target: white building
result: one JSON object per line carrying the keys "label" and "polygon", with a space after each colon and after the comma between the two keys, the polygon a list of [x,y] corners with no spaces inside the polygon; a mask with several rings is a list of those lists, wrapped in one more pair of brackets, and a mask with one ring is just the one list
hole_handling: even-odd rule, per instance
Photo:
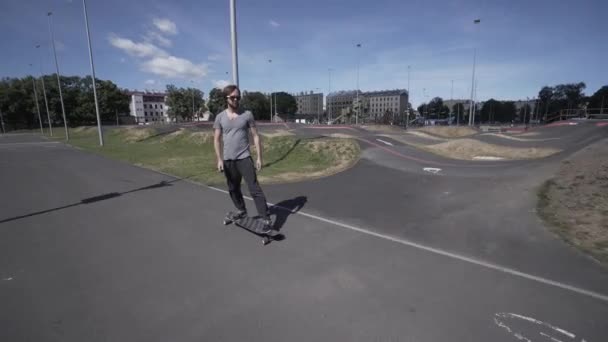
{"label": "white building", "polygon": [[294,96],[296,100],[297,104],[297,110],[296,114],[307,114],[322,115],[323,111],[323,93],[314,93],[311,91],[307,94],[302,92]]}
{"label": "white building", "polygon": [[387,90],[383,91],[367,92],[363,94],[368,101],[367,107],[369,115],[372,118],[381,117],[387,113],[398,115],[400,115],[406,112],[408,105],[408,95],[407,90],[398,89],[396,90]]}
{"label": "white building", "polygon": [[140,124],[153,123],[170,122],[170,118],[168,112],[169,107],[166,105],[167,95],[166,93],[161,93],[141,92],[135,91],[128,94],[131,96],[130,111],[130,115],[134,118],[136,123]]}

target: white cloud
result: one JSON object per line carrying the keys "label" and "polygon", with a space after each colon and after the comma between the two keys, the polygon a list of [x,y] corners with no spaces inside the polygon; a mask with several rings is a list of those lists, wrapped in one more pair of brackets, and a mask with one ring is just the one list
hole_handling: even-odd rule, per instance
{"label": "white cloud", "polygon": [[223,88],[228,85],[232,83],[226,80],[214,80],[213,83],[216,88]]}
{"label": "white cloud", "polygon": [[156,32],[150,31],[149,31],[144,38],[147,42],[151,42],[156,41],[159,45],[167,48],[172,46],[172,41],[169,39]]}
{"label": "white cloud", "polygon": [[209,61],[216,61],[220,59],[221,57],[221,55],[219,54],[211,54],[213,55],[209,55],[208,58]]}
{"label": "white cloud", "polygon": [[177,28],[175,23],[168,19],[164,19],[156,18],[153,21],[153,23],[160,31],[164,33],[174,35],[178,33]]}
{"label": "white cloud", "polygon": [[112,45],[124,51],[130,55],[138,57],[148,57],[167,56],[168,54],[163,50],[152,44],[147,42],[141,43],[137,43],[132,41],[132,40],[115,36],[110,36],[109,40]]}
{"label": "white cloud", "polygon": [[149,79],[145,81],[144,84],[147,85],[155,85],[156,83],[156,81],[152,79]]}
{"label": "white cloud", "polygon": [[208,68],[206,64],[195,64],[190,61],[189,60],[173,56],[158,56],[147,61],[142,64],[142,70],[158,75],[170,78],[197,78],[206,76],[208,72]]}
{"label": "white cloud", "polygon": [[276,27],[275,28],[280,26],[280,24],[274,20],[270,20],[269,23],[272,27]]}

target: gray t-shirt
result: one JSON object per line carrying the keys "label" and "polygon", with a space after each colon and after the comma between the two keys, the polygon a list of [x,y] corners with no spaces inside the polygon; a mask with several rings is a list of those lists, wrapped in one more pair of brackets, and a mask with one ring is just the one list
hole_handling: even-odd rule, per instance
{"label": "gray t-shirt", "polygon": [[245,111],[233,119],[229,119],[227,111],[225,110],[218,114],[214,123],[214,129],[221,129],[222,133],[223,147],[223,160],[238,160],[250,157],[249,128],[251,127],[255,127],[255,123],[253,115],[250,111]]}

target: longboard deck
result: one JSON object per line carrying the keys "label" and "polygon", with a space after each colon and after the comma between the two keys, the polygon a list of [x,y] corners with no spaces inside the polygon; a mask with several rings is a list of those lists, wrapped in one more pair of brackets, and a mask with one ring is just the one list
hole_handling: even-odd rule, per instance
{"label": "longboard deck", "polygon": [[234,220],[227,216],[224,220],[225,225],[232,223],[241,228],[245,230],[262,238],[263,245],[265,245],[276,239],[276,231],[272,229],[272,222],[270,226],[270,231],[265,231],[265,226],[260,217],[250,217],[249,216]]}

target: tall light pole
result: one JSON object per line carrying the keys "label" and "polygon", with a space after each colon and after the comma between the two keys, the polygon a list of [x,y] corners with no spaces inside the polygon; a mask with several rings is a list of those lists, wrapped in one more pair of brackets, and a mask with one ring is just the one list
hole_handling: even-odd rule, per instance
{"label": "tall light pole", "polygon": [[408,86],[407,90],[408,94],[408,98],[406,106],[406,112],[405,128],[407,129],[409,125],[409,112],[411,100],[410,89],[410,73],[411,67],[409,64],[407,68],[408,70]]}
{"label": "tall light pole", "polygon": [[359,70],[360,58],[358,49],[359,50],[361,46],[359,42],[357,45],[356,43],[357,51],[357,75],[356,94],[357,109],[356,116],[356,125],[358,125],[358,121],[360,110],[361,105],[359,101]]}
{"label": "tall light pole", "polygon": [[[46,109],[48,123],[50,136],[52,137],[53,136],[52,125],[51,121],[49,108],[46,93],[44,76],[42,70],[42,56],[40,59],[41,63],[40,64],[40,73],[44,100]],[[36,45],[36,49],[40,48],[40,45]]]}
{"label": "tall light pole", "polygon": [[236,0],[230,0],[230,13],[231,35],[232,57],[232,62],[233,84],[239,87],[238,63],[238,53],[237,38],[236,15]]}
{"label": "tall light pole", "polygon": [[[451,80],[451,96],[450,98],[452,106],[453,104],[453,92],[454,80]],[[449,107],[448,111],[449,115],[449,119],[448,121],[450,124],[451,126],[451,113],[452,111]]]}
{"label": "tall light pole", "polygon": [[[40,126],[41,134],[43,134],[43,127],[42,123],[41,116],[38,99],[37,92],[37,88],[35,82],[35,77],[32,76],[32,81],[35,99],[35,101],[38,117]],[[33,64],[28,64],[31,66],[33,66]]]}
{"label": "tall light pole", "polygon": [[59,68],[57,58],[53,31],[52,26],[52,19],[51,21],[52,12],[48,12],[47,14],[49,26],[49,31],[53,50],[56,68],[56,73],[57,79],[60,98],[61,105],[66,136],[66,140],[69,140],[69,135],[65,110],[62,93],[62,90],[60,80]]}
{"label": "tall light pole", "polygon": [[[275,118],[273,114],[273,90],[271,85],[270,92],[270,116],[271,122],[274,121]],[[271,58],[270,60],[269,58],[268,63],[271,64],[272,62]]]}
{"label": "tall light pole", "polygon": [[0,124],[2,131],[3,135],[5,132],[5,130],[3,118],[2,112],[0,109]]}
{"label": "tall light pole", "polygon": [[332,117],[331,114],[331,105],[329,97],[330,97],[331,89],[331,73],[332,69],[330,68],[328,68],[328,76],[329,80],[328,89],[328,93],[326,97],[326,104],[328,108],[328,126],[331,122]]}
{"label": "tall light pole", "polygon": [[[90,61],[91,71],[92,83],[94,98],[96,113],[97,124],[98,128],[99,143],[100,147],[104,145],[103,135],[101,125],[98,101],[96,89],[96,79],[93,59],[93,55],[92,51],[90,34],[86,4],[86,0],[83,0],[83,6],[85,21],[86,30],[87,36],[88,46]],[[66,133],[67,131],[67,125],[66,127]]]}
{"label": "tall light pole", "polygon": [[[471,127],[474,123],[473,100],[473,96],[475,88],[475,76],[476,56],[476,45],[474,48],[473,68],[472,75],[471,92],[469,120],[469,124]],[[478,24],[480,23],[480,19],[476,19],[475,21],[474,19],[474,24]]]}
{"label": "tall light pole", "polygon": [[191,80],[192,87],[191,91],[192,107],[192,117],[193,119],[195,115],[194,102],[194,82],[195,81]]}

